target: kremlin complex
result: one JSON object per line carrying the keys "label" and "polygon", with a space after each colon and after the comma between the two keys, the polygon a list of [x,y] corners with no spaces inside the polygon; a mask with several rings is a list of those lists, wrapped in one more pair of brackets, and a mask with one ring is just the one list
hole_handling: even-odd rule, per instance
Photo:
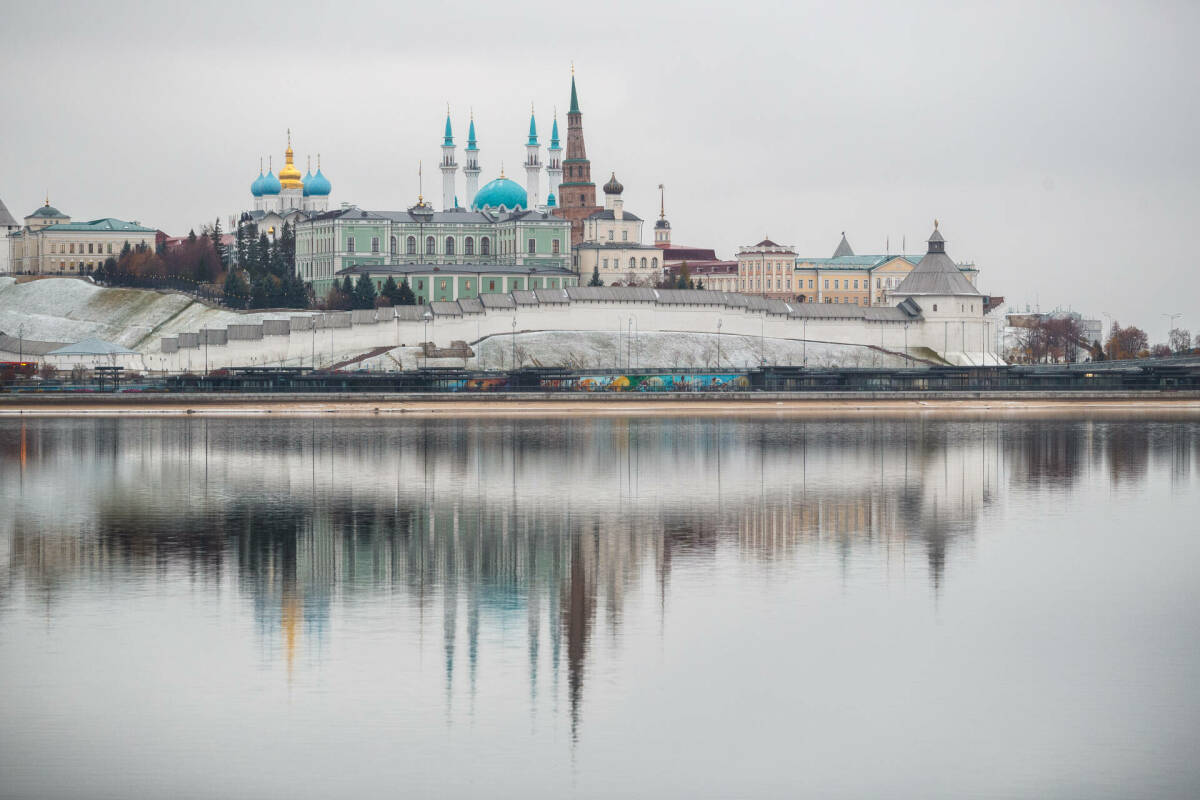
{"label": "kremlin complex", "polygon": [[[941,302],[922,312],[927,317],[939,306],[980,317],[991,305],[976,288],[978,269],[972,264],[954,264],[947,256],[936,225],[929,244],[937,247],[937,280],[916,279],[933,253],[856,255],[844,233],[830,256],[805,256],[768,238],[740,248],[732,260],[723,260],[709,247],[674,245],[661,183],[659,216],[648,233],[643,218],[624,207],[624,186],[612,168],[601,187],[603,202],[599,202],[585,139],[582,109],[572,68],[564,147],[557,114],[552,118],[548,144],[544,149],[532,107],[520,181],[506,175],[503,165],[480,186],[485,167],[474,115],[469,119],[465,146],[460,154],[448,108],[440,145],[441,198],[437,208],[421,189],[414,203],[394,209],[362,208],[351,202],[330,203],[334,186],[323,170],[320,153],[299,172],[289,130],[283,162],[277,173],[270,157],[251,183],[248,207],[227,217],[230,225],[222,241],[226,269],[238,270],[236,246],[245,229],[271,243],[286,237],[295,277],[307,285],[318,304],[333,289],[366,278],[376,286],[408,284],[417,304],[459,302],[492,294],[596,286],[693,288],[781,301],[792,306],[816,304],[860,309],[840,313],[856,318],[872,307],[894,308],[936,290]],[[124,247],[176,247],[182,240],[136,222],[105,218],[76,222],[46,202],[18,223],[0,201],[0,229],[7,234],[7,246],[0,249],[0,273],[88,276]]]}

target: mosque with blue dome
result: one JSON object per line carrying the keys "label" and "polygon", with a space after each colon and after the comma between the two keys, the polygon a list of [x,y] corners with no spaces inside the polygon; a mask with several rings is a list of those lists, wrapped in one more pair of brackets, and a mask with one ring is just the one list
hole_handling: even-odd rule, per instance
{"label": "mosque with blue dome", "polygon": [[294,155],[289,128],[286,151],[284,155],[285,163],[277,176],[269,162],[267,172],[263,174],[261,162],[259,175],[252,183],[250,189],[254,206],[241,214],[240,221],[256,223],[260,231],[274,236],[287,222],[294,228],[302,221],[327,210],[332,184],[322,171],[318,153],[316,173],[312,171],[310,163],[305,174],[301,175],[294,163]]}
{"label": "mosque with blue dome", "polygon": [[[407,278],[419,300],[434,301],[531,288],[560,288],[578,283],[578,275],[572,270],[571,221],[557,214],[556,192],[563,171],[557,120],[553,122],[547,163],[542,162],[536,124],[532,111],[525,145],[525,186],[506,176],[502,166],[495,178],[480,186],[480,151],[474,117],[470,120],[463,167],[467,205],[460,203],[456,176],[459,168],[452,122],[448,111],[441,141],[442,202],[439,210],[420,193],[415,204],[403,210],[369,210],[347,205],[335,210],[314,211],[298,221],[296,229],[296,267],[299,278],[312,284],[319,297],[347,276],[367,274],[380,285],[390,276],[398,282]],[[549,177],[544,203],[541,195],[543,170]]]}

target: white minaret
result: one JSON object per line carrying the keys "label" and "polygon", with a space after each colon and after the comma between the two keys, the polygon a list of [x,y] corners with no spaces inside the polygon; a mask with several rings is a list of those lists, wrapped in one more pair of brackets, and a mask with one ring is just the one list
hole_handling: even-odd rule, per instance
{"label": "white minaret", "polygon": [[473,207],[473,202],[479,186],[478,182],[481,171],[478,160],[478,151],[473,115],[472,111],[470,122],[467,144],[465,150],[466,164],[464,170],[466,178],[466,190],[465,205],[468,209]]}
{"label": "white minaret", "polygon": [[552,127],[551,140],[548,150],[548,161],[547,168],[549,184],[548,191],[547,204],[551,195],[555,196],[555,205],[561,205],[561,201],[558,195],[562,177],[562,149],[560,145],[556,112],[555,114]]}
{"label": "white minaret", "polygon": [[449,110],[448,106],[442,150],[442,158],[440,167],[443,174],[443,191],[442,206],[443,210],[449,210],[455,208],[455,190],[457,165],[455,153],[456,149],[453,140]]}
{"label": "white minaret", "polygon": [[526,145],[527,152],[525,166],[527,175],[526,186],[529,208],[537,208],[540,204],[540,173],[542,165],[540,159],[540,148],[537,138],[536,125],[531,104],[531,116],[529,134],[529,138]]}

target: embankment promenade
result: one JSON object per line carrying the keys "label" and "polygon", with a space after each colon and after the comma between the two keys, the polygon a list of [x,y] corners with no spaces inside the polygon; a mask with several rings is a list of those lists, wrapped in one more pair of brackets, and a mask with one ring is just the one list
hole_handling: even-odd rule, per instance
{"label": "embankment promenade", "polygon": [[382,413],[494,416],[526,415],[541,416],[589,414],[611,416],[634,415],[703,415],[873,413],[881,414],[927,412],[994,414],[1027,412],[1130,414],[1160,412],[1200,416],[1200,392],[1141,391],[1137,392],[1065,392],[1043,391],[968,392],[953,392],[655,393],[394,393],[334,392],[326,393],[127,393],[72,395],[0,395],[0,416],[117,415],[375,414]]}

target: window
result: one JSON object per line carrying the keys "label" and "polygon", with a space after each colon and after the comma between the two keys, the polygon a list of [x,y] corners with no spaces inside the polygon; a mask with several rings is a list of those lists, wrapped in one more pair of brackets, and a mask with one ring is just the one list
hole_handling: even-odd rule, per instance
{"label": "window", "polygon": [[107,245],[107,253],[111,255],[113,251],[113,245],[110,241]]}
{"label": "window", "polygon": [[473,237],[467,236],[464,242],[464,254],[470,256],[474,256],[474,241]]}
{"label": "window", "polygon": [[390,253],[394,255],[398,253],[398,240],[396,236],[391,236],[389,241],[390,247]]}
{"label": "window", "polygon": [[614,238],[614,233],[611,229],[608,233],[608,240],[613,242]]}
{"label": "window", "polygon": [[609,267],[609,259],[605,258],[604,260],[603,258],[603,267],[606,271]]}
{"label": "window", "polygon": [[428,236],[426,239],[426,255],[432,255],[436,253],[435,240],[433,236]]}
{"label": "window", "polygon": [[579,202],[582,204],[586,202],[585,199],[585,195],[582,193],[580,193],[579,198]]}
{"label": "window", "polygon": [[767,278],[767,287],[768,289],[772,288],[772,283],[771,278]]}
{"label": "window", "polygon": [[556,255],[560,254],[560,240],[556,238],[552,240],[552,254]]}
{"label": "window", "polygon": [[448,255],[455,255],[455,243],[453,237],[447,236],[445,240],[445,253]]}
{"label": "window", "polygon": [[651,259],[651,266],[654,270],[658,268],[658,262],[656,257],[655,257]]}
{"label": "window", "polygon": [[353,237],[347,237],[346,244],[346,248],[347,252],[355,252],[355,242]]}
{"label": "window", "polygon": [[408,236],[406,244],[406,251],[408,255],[416,255],[416,240],[414,236]]}
{"label": "window", "polygon": [[830,287],[830,283],[829,279],[825,279],[824,283],[824,287],[825,289],[829,289]]}
{"label": "window", "polygon": [[484,256],[490,255],[490,238],[485,236],[481,238],[480,243],[480,254]]}
{"label": "window", "polygon": [[92,243],[88,243],[88,253],[91,254],[93,253],[93,245]]}
{"label": "window", "polygon": [[840,284],[839,279],[834,279],[834,287],[835,289],[840,288]]}
{"label": "window", "polygon": [[527,240],[527,250],[529,254],[536,254],[536,240],[531,238]]}
{"label": "window", "polygon": [[622,241],[628,241],[628,231],[623,229],[622,234]]}
{"label": "window", "polygon": [[646,270],[647,266],[647,260],[644,256],[641,260],[641,268]]}
{"label": "window", "polygon": [[469,291],[470,290],[472,289],[472,282],[469,278],[465,282],[465,289]]}
{"label": "window", "polygon": [[441,290],[445,290],[447,286],[447,280],[443,279],[439,281],[439,289]]}
{"label": "window", "polygon": [[938,309],[938,308],[937,304],[933,304],[933,310],[935,313]]}
{"label": "window", "polygon": [[853,288],[858,289],[859,287],[859,282],[856,278],[853,282]]}
{"label": "window", "polygon": [[494,291],[495,289],[495,281],[493,280],[489,280],[489,291]]}
{"label": "window", "polygon": [[813,279],[809,279],[808,284],[808,288],[813,290],[814,286],[814,281]]}
{"label": "window", "polygon": [[418,280],[417,283],[417,289],[419,290],[423,290],[424,288],[423,280]]}
{"label": "window", "polygon": [[373,253],[379,253],[380,249],[380,241],[379,237],[372,237],[371,244],[371,249]]}
{"label": "window", "polygon": [[631,257],[629,260],[629,268],[631,269],[635,269],[636,267],[636,258]]}
{"label": "window", "polygon": [[75,246],[72,242],[69,246],[69,252],[73,254],[74,254],[75,250]]}

